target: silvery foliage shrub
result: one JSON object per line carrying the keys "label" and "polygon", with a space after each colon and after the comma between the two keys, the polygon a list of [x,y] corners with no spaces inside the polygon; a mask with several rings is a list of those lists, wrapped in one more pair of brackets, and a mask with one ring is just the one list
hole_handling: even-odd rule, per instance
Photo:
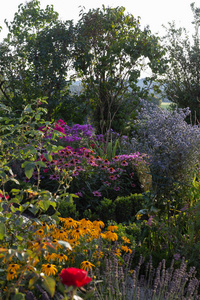
{"label": "silvery foliage shrub", "polygon": [[154,186],[157,184],[159,188],[172,186],[174,182],[183,183],[188,183],[193,179],[194,173],[200,158],[200,129],[197,125],[193,126],[187,123],[185,119],[190,113],[190,108],[170,110],[165,110],[145,100],[140,100],[141,104],[135,124],[135,130],[133,133],[132,146],[133,144],[134,151],[138,151],[146,153],[150,156],[150,165]]}

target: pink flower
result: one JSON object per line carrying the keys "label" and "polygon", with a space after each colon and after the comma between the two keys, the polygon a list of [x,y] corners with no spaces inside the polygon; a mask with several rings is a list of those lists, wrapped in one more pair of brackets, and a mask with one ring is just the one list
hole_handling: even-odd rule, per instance
{"label": "pink flower", "polygon": [[80,197],[83,197],[83,194],[81,192],[78,192],[74,194],[78,196]]}
{"label": "pink flower", "polygon": [[105,164],[109,165],[110,163],[107,158],[106,160],[105,158],[104,163]]}
{"label": "pink flower", "polygon": [[58,180],[59,178],[60,177],[56,174],[53,174],[52,176],[51,174],[49,178],[52,180]]}
{"label": "pink flower", "polygon": [[124,159],[121,163],[122,166],[128,166],[128,164]]}
{"label": "pink flower", "polygon": [[117,176],[113,175],[110,175],[109,178],[114,181],[115,180],[117,179]]}
{"label": "pink flower", "polygon": [[120,189],[120,187],[115,187],[114,189],[115,191],[119,191]]}
{"label": "pink flower", "polygon": [[106,184],[104,185],[110,186],[112,184],[110,182],[106,181],[102,183]]}
{"label": "pink flower", "polygon": [[153,217],[155,216],[150,216],[146,224],[149,226],[151,226],[153,221]]}
{"label": "pink flower", "polygon": [[101,194],[101,193],[97,191],[94,191],[92,192],[94,196],[99,197],[103,196]]}
{"label": "pink flower", "polygon": [[4,197],[4,195],[0,193],[0,198],[10,199],[9,198],[11,197],[9,195],[5,195]]}
{"label": "pink flower", "polygon": [[112,167],[110,167],[109,169],[108,167],[108,172],[112,174],[113,173],[117,171]]}
{"label": "pink flower", "polygon": [[119,161],[118,155],[117,157],[116,155],[113,159],[113,161]]}
{"label": "pink flower", "polygon": [[79,172],[75,171],[74,171],[72,175],[72,176],[77,177],[79,174]]}
{"label": "pink flower", "polygon": [[60,125],[61,126],[65,125],[65,122],[61,119],[59,119],[56,123]]}

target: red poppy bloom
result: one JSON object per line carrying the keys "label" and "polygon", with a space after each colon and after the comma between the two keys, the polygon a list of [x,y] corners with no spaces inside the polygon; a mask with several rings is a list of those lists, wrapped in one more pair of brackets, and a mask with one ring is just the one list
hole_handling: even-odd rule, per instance
{"label": "red poppy bloom", "polygon": [[64,285],[71,286],[81,287],[91,282],[92,278],[87,277],[87,271],[81,269],[70,267],[71,268],[62,269],[61,274],[60,272],[59,276],[61,280],[61,281]]}

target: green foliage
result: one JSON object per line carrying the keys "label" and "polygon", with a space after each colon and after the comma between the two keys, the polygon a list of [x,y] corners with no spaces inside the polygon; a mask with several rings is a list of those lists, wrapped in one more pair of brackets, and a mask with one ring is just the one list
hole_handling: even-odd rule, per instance
{"label": "green foliage", "polygon": [[127,223],[135,220],[135,216],[140,209],[142,208],[143,204],[143,195],[141,194],[132,194],[129,196],[119,197],[118,196],[114,202],[115,206],[116,221],[119,223],[125,222]]}
{"label": "green foliage", "polygon": [[76,204],[72,201],[67,201],[67,198],[65,201],[61,201],[59,204],[58,209],[59,214],[60,212],[61,217],[65,218],[70,217],[76,219],[78,219],[79,213],[76,208]]}
{"label": "green foliage", "polygon": [[195,32],[191,39],[188,34],[185,28],[177,28],[174,22],[169,24],[168,29],[166,26],[166,35],[163,39],[166,45],[167,50],[168,62],[168,68],[166,72],[163,76],[160,81],[164,88],[164,96],[176,104],[181,108],[189,107],[191,111],[192,115],[190,119],[188,117],[188,122],[193,122],[193,124],[199,122],[200,118],[200,106],[199,102],[200,96],[200,89],[199,84],[200,76],[199,72],[200,64],[200,49],[199,45],[200,41],[199,30],[200,10],[194,6],[192,2],[191,7],[194,17],[193,21]]}
{"label": "green foliage", "polygon": [[113,128],[114,122],[120,118],[126,120],[129,115],[135,109],[137,97],[147,95],[148,91],[144,88],[141,92],[137,84],[140,73],[144,66],[141,60],[144,56],[149,59],[148,65],[152,70],[154,74],[164,71],[162,56],[164,52],[159,44],[159,40],[156,36],[152,35],[148,27],[141,31],[139,23],[139,19],[134,18],[132,14],[125,14],[125,7],[107,8],[103,7],[101,8],[90,10],[86,13],[82,10],[80,13],[80,18],[76,26],[76,36],[74,56],[75,56],[75,67],[82,79],[84,86],[85,99],[91,107],[93,120],[98,133],[104,133]]}
{"label": "green foliage", "polygon": [[68,84],[66,78],[70,65],[70,59],[71,47],[73,39],[72,22],[68,21],[62,22],[58,20],[58,14],[54,11],[52,6],[47,6],[46,9],[41,9],[39,1],[33,0],[27,3],[19,5],[18,11],[15,15],[14,19],[10,24],[6,22],[9,32],[7,37],[0,46],[0,76],[1,80],[0,85],[3,103],[11,107],[16,111],[23,111],[23,105],[27,105],[33,99],[46,97],[49,111],[48,118],[56,117],[57,113],[56,108],[59,105],[69,96],[69,92],[67,88]]}
{"label": "green foliage", "polygon": [[99,207],[97,209],[100,219],[101,219],[105,222],[107,222],[109,220],[115,220],[116,218],[115,214],[116,206],[114,202],[110,199],[104,198],[101,202]]}

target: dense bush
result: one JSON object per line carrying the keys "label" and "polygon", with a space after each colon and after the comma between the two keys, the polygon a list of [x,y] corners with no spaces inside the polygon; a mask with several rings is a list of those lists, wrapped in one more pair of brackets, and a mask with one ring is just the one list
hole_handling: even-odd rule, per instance
{"label": "dense bush", "polygon": [[135,130],[133,133],[132,145],[134,150],[146,153],[150,156],[151,160],[150,166],[154,188],[162,194],[164,190],[169,191],[173,186],[174,182],[181,184],[191,183],[198,164],[200,160],[200,131],[198,126],[189,125],[185,120],[186,116],[188,116],[190,112],[188,108],[184,109],[176,109],[172,111],[168,110],[164,110],[144,100],[141,100],[141,107],[138,112],[138,116],[135,122]]}

